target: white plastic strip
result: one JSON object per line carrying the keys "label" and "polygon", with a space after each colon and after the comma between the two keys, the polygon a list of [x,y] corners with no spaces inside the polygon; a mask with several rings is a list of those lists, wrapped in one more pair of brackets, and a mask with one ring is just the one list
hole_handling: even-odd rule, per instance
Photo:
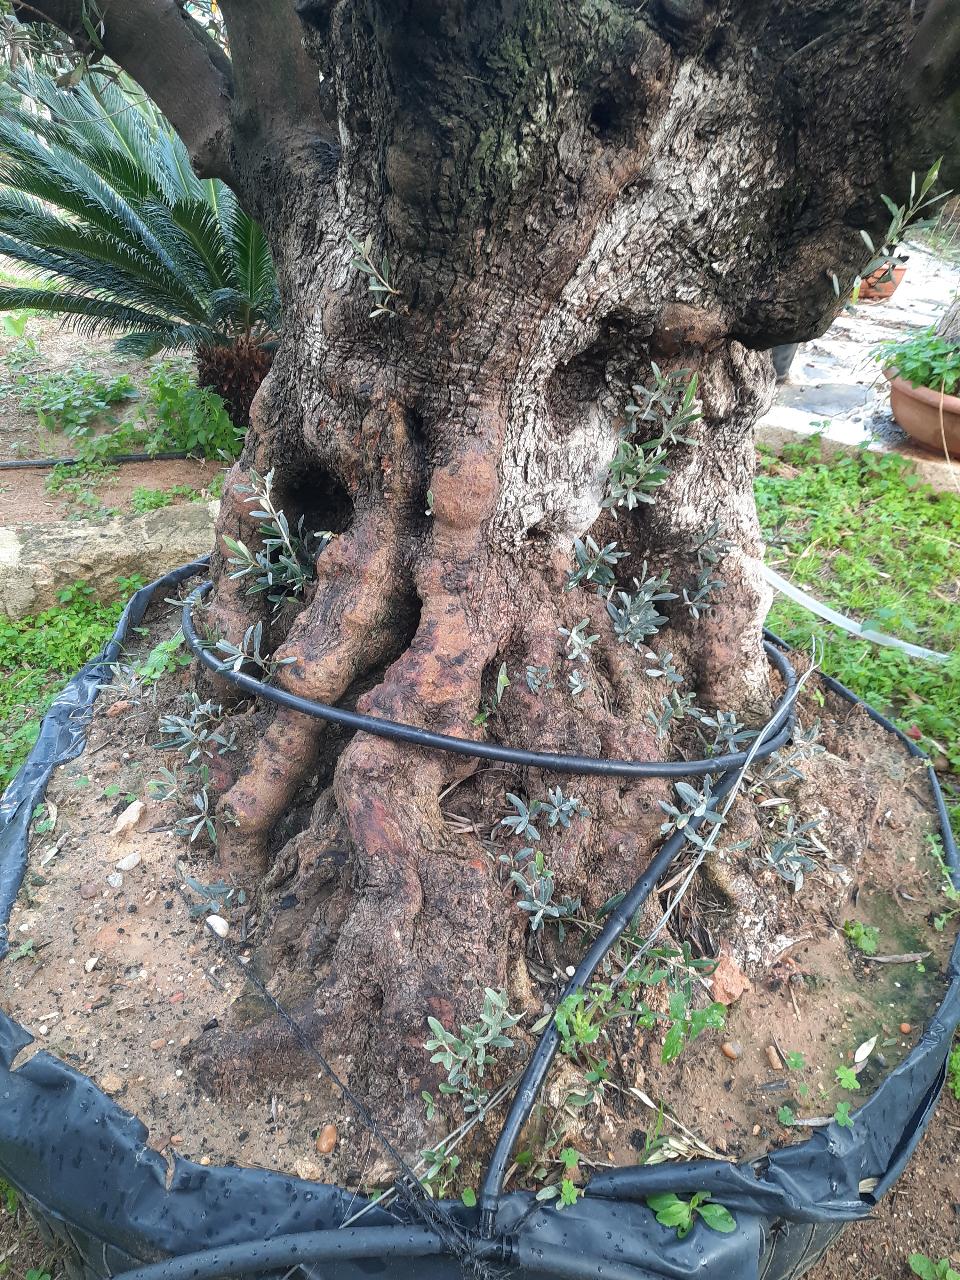
{"label": "white plastic strip", "polygon": [[764,577],[775,589],[811,612],[839,627],[850,634],[879,645],[898,649],[914,657],[936,662],[948,662],[948,655],[863,627],[861,623],[849,618],[828,606],[784,578],[766,564],[761,564],[761,570]]}

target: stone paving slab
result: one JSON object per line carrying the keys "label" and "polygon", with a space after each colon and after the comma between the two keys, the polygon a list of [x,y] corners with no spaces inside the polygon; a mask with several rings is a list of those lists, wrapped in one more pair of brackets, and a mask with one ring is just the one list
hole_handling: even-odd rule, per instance
{"label": "stone paving slab", "polygon": [[841,313],[824,336],[801,345],[770,412],[757,424],[757,441],[778,449],[786,443],[821,431],[826,451],[864,448],[898,452],[913,459],[923,478],[938,490],[960,486],[960,464],[916,446],[895,422],[890,411],[888,385],[871,353],[878,344],[936,324],[960,288],[960,269],[917,246],[910,246],[906,275],[893,297],[885,303],[864,303]]}

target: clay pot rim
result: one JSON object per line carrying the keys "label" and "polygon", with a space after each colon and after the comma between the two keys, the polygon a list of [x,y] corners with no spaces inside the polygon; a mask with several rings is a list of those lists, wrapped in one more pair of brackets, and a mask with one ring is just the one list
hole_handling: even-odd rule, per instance
{"label": "clay pot rim", "polygon": [[894,367],[886,366],[881,370],[892,386],[939,411],[941,404],[945,413],[960,414],[960,396],[942,392],[923,386],[915,385],[899,375]]}

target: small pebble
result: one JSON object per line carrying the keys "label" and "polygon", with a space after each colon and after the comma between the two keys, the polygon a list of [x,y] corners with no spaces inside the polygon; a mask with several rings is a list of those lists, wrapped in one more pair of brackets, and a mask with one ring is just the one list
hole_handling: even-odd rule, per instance
{"label": "small pebble", "polygon": [[132,852],[119,860],[116,864],[117,870],[123,872],[132,870],[141,862],[141,855],[137,852]]}
{"label": "small pebble", "polygon": [[120,1091],[123,1086],[123,1080],[116,1073],[108,1072],[100,1079],[100,1087],[107,1094],[112,1095]]}
{"label": "small pebble", "polygon": [[150,1046],[151,1050],[158,1051],[165,1047],[166,1042],[164,1038],[158,1038],[151,1041]]}
{"label": "small pebble", "polygon": [[109,886],[114,889],[121,889],[123,882],[123,875],[119,872],[112,872],[106,876],[106,881]]}
{"label": "small pebble", "polygon": [[226,937],[229,931],[229,922],[221,916],[214,914],[210,914],[206,919],[206,923],[211,930],[218,936],[222,938]]}
{"label": "small pebble", "polygon": [[766,1054],[768,1062],[771,1068],[778,1071],[783,1069],[783,1062],[776,1048],[772,1045],[768,1045],[766,1049]]}
{"label": "small pebble", "polygon": [[721,1051],[727,1059],[735,1060],[740,1058],[743,1053],[743,1047],[739,1041],[726,1041],[721,1046]]}
{"label": "small pebble", "polygon": [[128,700],[118,700],[108,707],[105,714],[109,718],[115,718],[123,714],[130,709],[132,703]]}
{"label": "small pebble", "polygon": [[199,1159],[199,1164],[203,1166],[208,1166],[211,1164],[211,1160],[209,1156],[204,1155]]}
{"label": "small pebble", "polygon": [[329,1154],[333,1152],[336,1146],[338,1135],[337,1127],[330,1122],[322,1127],[317,1136],[315,1145],[316,1149],[319,1154]]}
{"label": "small pebble", "polygon": [[570,965],[565,968],[565,973],[567,977],[573,977],[576,971],[575,966]]}
{"label": "small pebble", "polygon": [[80,897],[85,900],[90,900],[98,896],[99,891],[99,887],[95,881],[86,881],[81,884],[80,889]]}
{"label": "small pebble", "polygon": [[900,1032],[903,1034],[908,1034],[912,1031],[912,1026],[907,1022],[902,1022],[899,1027]]}
{"label": "small pebble", "polygon": [[84,968],[86,973],[91,973],[96,967],[99,961],[99,956],[91,956],[84,962]]}

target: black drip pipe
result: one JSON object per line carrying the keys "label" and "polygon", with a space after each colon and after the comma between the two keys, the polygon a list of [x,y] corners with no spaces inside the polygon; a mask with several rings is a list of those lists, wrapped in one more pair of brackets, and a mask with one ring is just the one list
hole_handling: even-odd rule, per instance
{"label": "black drip pipe", "polygon": [[643,778],[682,778],[722,773],[741,767],[749,758],[766,759],[787,741],[791,731],[788,702],[796,679],[789,661],[771,643],[763,643],[767,656],[783,677],[787,690],[763,743],[755,752],[736,752],[693,761],[634,761],[542,753],[426,731],[412,725],[350,711],[294,694],[229,668],[200,639],[193,624],[192,609],[194,602],[209,590],[212,584],[206,581],[183,604],[182,628],[188,647],[204,666],[241,690],[291,710],[385,738],[407,742],[415,746],[553,772]]}
{"label": "black drip pipe", "polygon": [[67,458],[21,459],[0,461],[0,470],[37,469],[45,469],[60,466],[72,466],[93,462],[102,462],[106,465],[145,462],[156,462],[185,459],[192,456],[185,451],[172,451],[155,454],[145,453],[120,454],[100,459]]}

